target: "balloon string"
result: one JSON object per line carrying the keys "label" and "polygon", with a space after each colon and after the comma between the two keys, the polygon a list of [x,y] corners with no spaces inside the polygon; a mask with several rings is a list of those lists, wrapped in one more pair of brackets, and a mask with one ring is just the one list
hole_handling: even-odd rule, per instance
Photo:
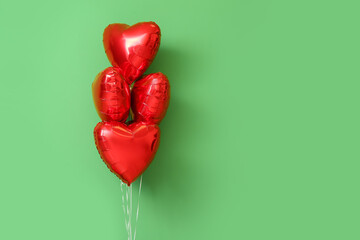
{"label": "balloon string", "polygon": [[126,215],[125,205],[124,192],[123,188],[124,184],[125,183],[121,182],[121,186],[122,198],[121,196],[122,200],[122,206],[124,214],[125,224],[125,226],[128,232],[128,225],[126,216],[127,214]]}
{"label": "balloon string", "polygon": [[[140,179],[138,197],[138,201],[137,206],[135,223],[134,232],[134,238],[132,238],[132,221],[131,223],[132,213],[132,186],[131,184],[129,188],[122,182],[121,181],[122,202],[122,206],[124,214],[126,230],[127,230],[128,240],[136,239],[137,225],[138,220],[139,216],[140,202],[140,198],[142,187],[143,176],[141,176]],[[124,192],[123,186],[124,188],[125,185],[125,191]]]}
{"label": "balloon string", "polygon": [[[127,219],[128,218],[130,213],[129,212],[129,189],[130,188],[126,187],[126,214],[125,219]],[[131,222],[129,221],[127,221],[127,223],[126,227],[128,236],[128,240],[132,240],[130,238],[130,228]]]}
{"label": "balloon string", "polygon": [[135,225],[134,236],[134,240],[136,239],[136,235],[137,225],[139,213],[139,207],[141,191],[142,185],[143,176],[141,175],[139,187],[138,203],[137,205],[136,220]]}
{"label": "balloon string", "polygon": [[129,220],[130,226],[129,230],[130,240],[132,239],[132,225],[131,221],[132,213],[132,185],[130,185],[130,208]]}

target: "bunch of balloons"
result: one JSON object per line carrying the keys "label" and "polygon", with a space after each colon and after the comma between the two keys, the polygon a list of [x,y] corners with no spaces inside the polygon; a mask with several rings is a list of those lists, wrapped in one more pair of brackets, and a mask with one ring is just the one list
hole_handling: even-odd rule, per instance
{"label": "bunch of balloons", "polygon": [[159,48],[161,36],[160,29],[155,22],[142,22],[131,26],[124,24],[111,24],[104,30],[103,41],[106,54],[112,66],[105,69],[97,75],[92,85],[92,90],[95,107],[102,121],[98,123],[94,130],[95,143],[101,157],[111,171],[129,186],[143,173],[152,161],[158,148],[160,139],[160,130],[158,125],[165,115],[169,104],[170,94],[170,86],[167,77],[160,72],[142,76],[155,57]]}

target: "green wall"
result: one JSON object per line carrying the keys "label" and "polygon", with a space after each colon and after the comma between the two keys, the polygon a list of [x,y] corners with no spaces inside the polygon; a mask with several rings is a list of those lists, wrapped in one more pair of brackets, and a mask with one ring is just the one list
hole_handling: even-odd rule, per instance
{"label": "green wall", "polygon": [[0,0],[1,133],[0,144],[0,240],[25,239],[48,240],[64,239],[111,240],[126,239],[121,200],[120,182],[101,161],[94,144],[92,132],[99,119],[92,103],[91,84],[96,74],[109,65],[102,46],[102,31],[109,23],[120,22],[132,24],[141,21],[155,20],[162,29],[162,42],[158,55],[148,72],[160,71],[168,75],[172,88],[172,96],[168,113],[161,125],[162,137],[159,150],[153,163],[145,173],[137,238],[141,240],[228,239],[251,240],[344,240],[360,239],[359,174],[360,167],[359,134],[359,106],[360,4],[356,1],[307,0],[299,1],[272,0],[174,1],[157,0],[49,1],[42,0],[26,1]]}

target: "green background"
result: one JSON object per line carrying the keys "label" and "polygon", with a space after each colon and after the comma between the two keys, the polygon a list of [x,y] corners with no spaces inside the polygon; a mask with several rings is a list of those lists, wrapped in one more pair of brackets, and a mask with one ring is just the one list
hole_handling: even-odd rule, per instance
{"label": "green background", "polygon": [[95,148],[92,132],[99,119],[92,103],[91,84],[96,74],[110,65],[102,47],[102,31],[109,23],[120,22],[131,24],[141,21],[156,21],[162,29],[162,42],[158,55],[148,72],[161,71],[168,75],[172,88],[172,97],[167,115],[161,124],[162,141],[154,162],[145,173],[137,239],[158,240],[210,239],[279,240],[360,239],[359,174],[360,167],[359,134],[359,106],[360,4],[356,1],[314,1],[244,0],[204,1],[184,0],[72,1],[8,1],[0,0],[1,133],[0,178],[0,239],[127,239],[121,203],[120,181],[105,167]]}

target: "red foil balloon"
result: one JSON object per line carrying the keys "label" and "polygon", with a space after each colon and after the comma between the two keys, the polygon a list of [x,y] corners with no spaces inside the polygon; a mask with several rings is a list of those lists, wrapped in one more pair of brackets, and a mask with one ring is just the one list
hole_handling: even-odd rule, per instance
{"label": "red foil balloon", "polygon": [[92,85],[93,98],[95,105],[97,111],[101,119],[105,121],[120,121],[125,122],[128,117],[129,113],[130,105],[130,91],[129,87],[117,69],[109,67],[97,75]]}
{"label": "red foil balloon", "polygon": [[142,123],[133,123],[128,126],[122,123],[116,122],[99,122],[95,128],[94,131],[95,142],[101,157],[111,171],[117,175],[120,179],[128,185],[135,181],[137,177],[143,173],[152,161],[158,148],[160,137],[160,130],[158,126],[153,124],[149,125]]}
{"label": "red foil balloon", "polygon": [[124,24],[111,24],[104,30],[103,41],[105,51],[109,60],[114,67],[118,67],[128,84],[130,84],[144,73],[148,67],[149,67],[156,55],[160,44],[160,40],[161,36],[160,29],[156,23],[152,22],[142,22],[131,26]]}
{"label": "red foil balloon", "polygon": [[170,96],[170,84],[165,74],[159,73],[155,73],[144,76],[142,79],[136,81],[132,89],[131,96],[132,100],[132,105],[131,109],[133,113],[134,121],[141,121],[150,123],[159,124],[164,117],[166,113],[169,104]]}

